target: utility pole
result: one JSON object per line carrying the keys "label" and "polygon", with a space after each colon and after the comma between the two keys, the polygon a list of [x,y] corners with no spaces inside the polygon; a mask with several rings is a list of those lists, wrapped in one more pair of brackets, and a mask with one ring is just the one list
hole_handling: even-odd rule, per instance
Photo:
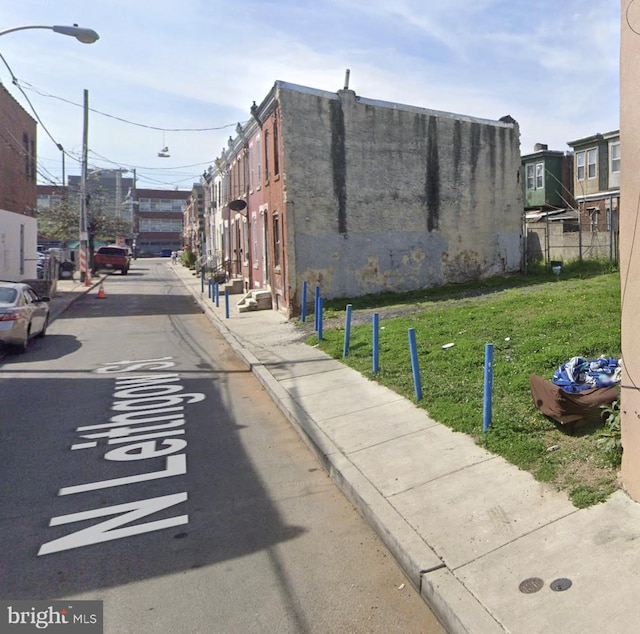
{"label": "utility pole", "polygon": [[87,173],[88,151],[88,90],[84,88],[83,113],[83,131],[82,150],[81,173],[81,196],[79,237],[80,243],[80,279],[87,287],[91,283],[89,271],[88,237],[87,222]]}

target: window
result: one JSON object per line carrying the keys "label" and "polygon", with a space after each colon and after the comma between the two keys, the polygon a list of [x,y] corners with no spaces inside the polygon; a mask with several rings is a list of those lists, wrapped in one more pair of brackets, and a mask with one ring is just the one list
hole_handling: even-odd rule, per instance
{"label": "window", "polygon": [[533,190],[535,185],[534,176],[534,164],[526,164],[526,190]]}
{"label": "window", "polygon": [[270,176],[269,170],[270,168],[269,161],[269,132],[265,130],[264,147],[264,154],[265,174],[265,178],[268,183]]}
{"label": "window", "polygon": [[579,182],[585,179],[585,152],[581,151],[576,153],[576,178]]}
{"label": "window", "polygon": [[274,161],[274,175],[277,176],[279,175],[279,137],[278,120],[274,118],[273,131],[273,139]]}
{"label": "window", "polygon": [[273,216],[273,226],[274,248],[274,266],[279,268],[280,264],[280,250],[281,246],[280,235],[280,228],[279,217],[276,213]]}
{"label": "window", "polygon": [[250,189],[252,190],[256,187],[255,172],[255,155],[254,150],[253,143],[249,145],[249,151],[250,155],[249,160],[250,169],[249,180]]}
{"label": "window", "polygon": [[544,189],[544,163],[537,163],[535,167],[536,171],[536,189]]}
{"label": "window", "polygon": [[615,142],[610,145],[610,172],[620,172],[620,142]]}
{"label": "window", "polygon": [[597,174],[597,148],[592,148],[587,151],[587,171],[588,179],[596,178]]}
{"label": "window", "polygon": [[262,158],[261,141],[260,136],[256,136],[256,152],[257,164],[256,168],[257,174],[257,181],[256,186],[259,188],[262,184]]}

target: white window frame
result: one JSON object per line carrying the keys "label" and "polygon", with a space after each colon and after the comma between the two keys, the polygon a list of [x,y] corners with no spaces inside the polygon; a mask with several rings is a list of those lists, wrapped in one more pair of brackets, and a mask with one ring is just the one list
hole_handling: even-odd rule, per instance
{"label": "white window frame", "polygon": [[610,164],[610,173],[615,173],[620,172],[620,163],[621,159],[620,152],[620,141],[611,143],[609,148]]}
{"label": "white window frame", "polygon": [[586,155],[585,151],[576,152],[576,181],[584,181],[586,172],[586,165],[585,163],[586,159]]}
{"label": "white window frame", "polygon": [[536,163],[535,168],[535,188],[536,190],[540,189],[544,189],[544,163],[540,162],[541,163]]}
{"label": "white window frame", "polygon": [[526,187],[527,191],[535,189],[535,165],[531,163],[526,165]]}
{"label": "white window frame", "polygon": [[598,156],[598,148],[591,148],[586,151],[587,161],[586,159],[587,167],[587,178],[590,180],[597,178],[598,172],[597,168]]}

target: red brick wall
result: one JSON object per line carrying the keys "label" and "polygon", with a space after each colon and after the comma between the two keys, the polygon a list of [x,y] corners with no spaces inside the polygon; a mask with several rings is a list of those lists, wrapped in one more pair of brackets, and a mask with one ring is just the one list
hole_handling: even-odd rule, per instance
{"label": "red brick wall", "polygon": [[0,209],[35,217],[37,196],[36,159],[36,122],[19,104],[1,84],[0,87]]}

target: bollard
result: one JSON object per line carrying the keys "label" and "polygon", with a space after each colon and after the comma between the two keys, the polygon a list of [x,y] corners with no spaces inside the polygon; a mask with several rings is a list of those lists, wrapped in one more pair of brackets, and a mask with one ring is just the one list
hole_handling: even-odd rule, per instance
{"label": "bollard", "polygon": [[225,316],[228,320],[229,316],[229,289],[225,288]]}
{"label": "bollard", "polygon": [[377,374],[379,370],[379,314],[374,312],[372,320],[372,341],[373,363],[372,368],[373,374]]}
{"label": "bollard", "polygon": [[205,292],[204,291],[204,281],[205,277],[204,270],[202,270],[201,273],[200,277],[201,279],[201,293]]}
{"label": "bollard", "polygon": [[483,432],[486,433],[491,425],[492,415],[492,395],[493,373],[493,344],[485,344],[485,351],[484,378],[484,396],[483,419]]}
{"label": "bollard", "polygon": [[322,341],[323,337],[323,300],[320,296],[318,299],[318,313],[319,311],[318,320],[318,341]]}
{"label": "bollard", "polygon": [[219,308],[220,303],[219,300],[220,293],[219,292],[219,284],[215,283],[214,291],[216,308]]}
{"label": "bollard", "polygon": [[315,306],[314,310],[315,320],[315,330],[318,331],[319,325],[319,311],[320,291],[320,287],[316,285],[315,290]]}
{"label": "bollard", "polygon": [[213,299],[213,281],[214,280],[210,279],[208,281],[208,297],[209,299]]}
{"label": "bollard", "polygon": [[418,361],[417,348],[415,334],[415,329],[411,328],[408,332],[410,349],[415,396],[417,401],[422,400],[422,389],[419,368]]}
{"label": "bollard", "polygon": [[352,309],[352,305],[348,304],[346,307],[345,330],[344,342],[343,351],[343,357],[347,357],[349,354],[349,345],[351,326]]}
{"label": "bollard", "polygon": [[307,281],[303,281],[302,294],[301,317],[302,324],[306,322],[307,302],[307,294],[308,286]]}

